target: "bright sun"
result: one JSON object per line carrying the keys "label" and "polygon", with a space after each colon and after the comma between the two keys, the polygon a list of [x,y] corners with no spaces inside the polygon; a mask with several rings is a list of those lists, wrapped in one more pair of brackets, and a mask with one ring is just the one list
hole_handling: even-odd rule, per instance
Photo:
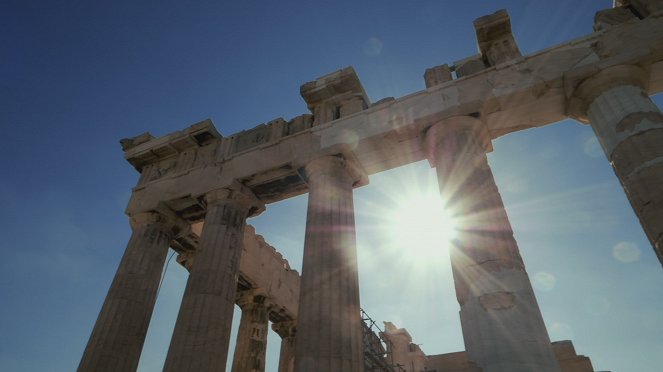
{"label": "bright sun", "polygon": [[406,196],[397,201],[397,205],[389,217],[391,240],[392,244],[398,247],[404,252],[408,252],[409,258],[419,261],[428,260],[437,262],[437,258],[448,259],[448,249],[451,242],[456,236],[456,223],[446,209],[437,191]]}

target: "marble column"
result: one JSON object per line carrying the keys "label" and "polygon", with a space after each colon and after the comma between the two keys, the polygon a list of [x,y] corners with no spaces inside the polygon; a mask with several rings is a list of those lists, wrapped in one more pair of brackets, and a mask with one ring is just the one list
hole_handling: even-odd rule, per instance
{"label": "marble column", "polygon": [[295,352],[295,371],[302,372],[354,372],[363,370],[363,352],[359,297],[353,201],[353,185],[359,178],[354,176],[343,157],[327,156],[312,161],[305,168],[309,188],[307,222],[304,248]]}
{"label": "marble column", "polygon": [[142,213],[131,216],[132,235],[120,263],[81,360],[78,371],[100,372],[105,371],[135,371],[138,365],[143,345],[157,295],[157,291],[163,267],[173,233],[172,221],[158,213]]}
{"label": "marble column", "polygon": [[649,79],[645,71],[636,66],[622,65],[606,69],[583,81],[574,91],[570,114],[585,123],[589,122],[624,189],[633,208],[660,261],[663,265],[663,186],[663,114],[648,96],[644,87]]}
{"label": "marble column", "polygon": [[295,341],[296,337],[296,321],[292,320],[288,321],[284,321],[272,324],[272,328],[281,338],[280,356],[279,357],[278,372],[294,372]]}
{"label": "marble column", "polygon": [[191,269],[183,297],[164,367],[164,371],[225,371],[226,365],[239,271],[239,262],[242,246],[243,231],[246,219],[254,210],[261,209],[262,205],[248,189],[238,186],[232,189],[222,189],[210,192],[205,197],[207,204],[206,214],[194,265]]}
{"label": "marble column", "polygon": [[559,372],[560,368],[554,354],[530,281],[519,252],[503,203],[487,161],[486,152],[490,147],[490,138],[484,125],[477,119],[467,116],[458,116],[443,120],[430,128],[426,135],[430,164],[436,168],[441,195],[449,211],[458,221],[458,234],[450,250],[453,275],[460,309],[460,315],[466,349],[470,360],[476,363],[485,372],[507,372],[520,371]]}
{"label": "marble column", "polygon": [[248,290],[238,296],[237,304],[239,305],[242,311],[233,360],[232,368],[232,372],[265,372],[265,356],[269,321],[268,298],[263,292],[254,290]]}

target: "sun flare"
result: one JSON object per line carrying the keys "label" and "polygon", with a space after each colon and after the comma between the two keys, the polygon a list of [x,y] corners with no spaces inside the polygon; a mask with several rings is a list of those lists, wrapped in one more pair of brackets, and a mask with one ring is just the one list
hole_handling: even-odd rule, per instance
{"label": "sun flare", "polygon": [[451,242],[456,236],[457,227],[455,221],[446,209],[438,193],[432,192],[406,196],[397,201],[397,205],[389,217],[391,240],[393,244],[408,253],[409,258],[419,261],[424,260],[448,259],[448,249]]}

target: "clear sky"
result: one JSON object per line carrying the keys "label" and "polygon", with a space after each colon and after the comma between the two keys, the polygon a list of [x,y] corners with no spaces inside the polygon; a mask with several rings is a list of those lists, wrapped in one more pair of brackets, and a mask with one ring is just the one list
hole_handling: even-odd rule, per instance
{"label": "clear sky", "polygon": [[[502,8],[509,10],[516,39],[524,55],[590,33],[595,10],[610,7],[611,1],[459,1],[430,0],[341,2],[337,1],[196,1],[0,1],[0,170],[0,230],[2,237],[0,268],[0,371],[68,371],[75,370],[131,232],[123,211],[138,175],[124,159],[118,140],[148,131],[158,137],[210,117],[222,134],[229,135],[278,117],[289,119],[307,111],[298,93],[300,84],[352,64],[372,101],[402,96],[424,88],[423,72],[429,67],[462,59],[477,52],[472,20]],[[618,372],[653,372],[663,365],[663,272],[590,128],[571,120],[498,138],[489,158],[552,340],[572,339],[579,354],[590,356],[596,369]],[[407,329],[428,355],[463,350],[463,345],[448,258],[420,248],[426,243],[396,246],[391,238],[394,227],[388,216],[402,204],[403,195],[430,192],[436,181],[427,164],[419,163],[373,176],[370,185],[355,191],[362,306],[376,321],[390,321]],[[166,272],[139,369],[144,372],[161,370],[186,279],[186,272],[173,261]],[[306,195],[269,206],[265,213],[249,222],[299,270],[301,266],[306,204]],[[280,338],[270,331],[267,371],[276,371]],[[661,108],[663,97],[654,97]]]}

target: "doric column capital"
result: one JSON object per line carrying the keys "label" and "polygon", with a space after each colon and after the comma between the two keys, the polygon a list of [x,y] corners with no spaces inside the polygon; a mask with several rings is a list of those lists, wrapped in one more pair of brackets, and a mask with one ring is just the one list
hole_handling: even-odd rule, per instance
{"label": "doric column capital", "polygon": [[188,228],[188,224],[173,214],[171,215],[164,213],[153,211],[149,212],[143,212],[132,214],[130,217],[130,223],[132,230],[150,225],[157,226],[163,230],[172,238]]}
{"label": "doric column capital", "polygon": [[284,321],[272,323],[272,330],[275,332],[283,339],[291,337],[295,337],[296,333],[296,326],[297,320],[288,320]]}
{"label": "doric column capital", "polygon": [[198,251],[185,251],[180,253],[179,253],[176,258],[176,262],[183,266],[190,273],[192,269],[195,261],[196,253]]}
{"label": "doric column capital", "polygon": [[236,304],[243,310],[252,308],[256,306],[259,306],[267,308],[270,304],[269,298],[265,290],[261,288],[255,288],[238,292],[236,298]]}
{"label": "doric column capital", "polygon": [[260,199],[256,197],[250,189],[240,183],[235,181],[231,186],[211,191],[205,194],[204,198],[209,208],[209,206],[221,203],[233,203],[238,204],[239,207],[244,208],[248,211],[248,217],[257,216],[265,210],[264,204]]}
{"label": "doric column capital", "polygon": [[346,162],[344,158],[340,156],[324,156],[322,157],[316,158],[309,162],[305,167],[306,174],[308,179],[313,179],[321,174],[325,174],[333,172],[345,171],[346,167]]}
{"label": "doric column capital", "polygon": [[137,213],[130,216],[130,224],[133,230],[134,229],[148,225],[158,224],[159,225],[167,224],[168,220],[162,215],[158,213],[154,212],[140,212],[142,213]]}
{"label": "doric column capital", "polygon": [[[456,149],[450,149],[452,156],[454,151],[461,151],[466,152],[470,151],[487,153],[492,151],[492,144],[490,135],[485,124],[475,117],[469,116],[453,116],[440,121],[428,128],[425,134],[424,142],[426,154],[431,167],[436,167],[438,158],[441,154],[441,148],[445,145],[449,145],[449,139],[454,137]],[[472,145],[472,149],[467,148]]]}
{"label": "doric column capital", "polygon": [[312,159],[303,167],[305,180],[308,183],[320,176],[329,174],[340,175],[347,175],[352,182],[353,186],[365,182],[366,176],[361,167],[356,161],[349,160],[345,155],[327,155]]}
{"label": "doric column capital", "polygon": [[602,70],[594,75],[581,81],[572,91],[571,95],[567,102],[567,115],[585,124],[590,123],[587,115],[587,111],[592,102],[599,96],[605,92],[615,87],[631,85],[645,90],[649,79],[646,71],[640,67],[632,65],[618,65]]}

